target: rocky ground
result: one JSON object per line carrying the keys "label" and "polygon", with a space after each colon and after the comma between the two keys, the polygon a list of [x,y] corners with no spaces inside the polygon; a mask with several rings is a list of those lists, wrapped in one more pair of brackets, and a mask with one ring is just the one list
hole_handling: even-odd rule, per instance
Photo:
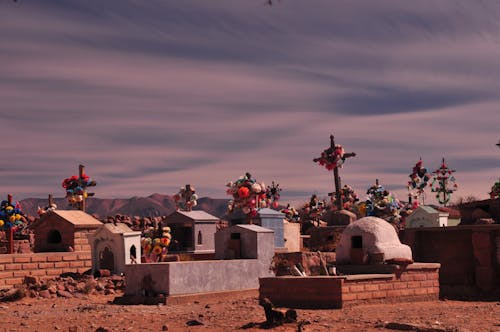
{"label": "rocky ground", "polygon": [[[488,302],[444,301],[391,304],[364,304],[336,310],[297,310],[297,321],[272,328],[265,324],[265,314],[256,297],[233,298],[228,300],[197,301],[180,305],[131,305],[127,306],[111,304],[114,298],[120,294],[120,280],[101,279],[94,281],[61,280],[50,285],[49,296],[37,296],[40,290],[44,291],[48,287],[33,284],[26,297],[0,302],[1,317],[0,322],[0,332],[9,331],[81,331],[232,331],[236,330],[259,331],[267,329],[277,331],[392,331],[397,330],[434,332],[445,331],[500,331],[500,302]],[[70,285],[69,290],[63,289],[64,284]]]}

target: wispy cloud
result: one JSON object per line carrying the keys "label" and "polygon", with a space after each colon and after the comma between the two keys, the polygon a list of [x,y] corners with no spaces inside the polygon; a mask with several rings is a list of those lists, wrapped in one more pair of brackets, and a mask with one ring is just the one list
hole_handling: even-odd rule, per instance
{"label": "wispy cloud", "polygon": [[61,193],[60,180],[75,173],[78,163],[86,164],[89,172],[100,184],[94,191],[101,197],[148,195],[153,192],[170,193],[185,183],[193,183],[201,194],[224,198],[224,184],[247,171],[267,182],[277,180],[284,189],[282,199],[297,202],[308,199],[308,192],[322,194],[332,191],[332,176],[311,161],[327,146],[330,133],[348,150],[359,153],[341,171],[343,179],[361,193],[378,178],[403,197],[409,170],[421,155],[428,169],[436,168],[444,155],[456,170],[461,195],[484,196],[500,173],[500,154],[497,147],[500,74],[499,25],[500,4],[489,1],[421,1],[414,3],[387,0],[361,4],[350,1],[284,1],[271,8],[260,2],[148,1],[68,1],[0,3],[0,98],[1,139],[0,192],[11,192],[22,198],[33,195],[43,197],[48,193]]}

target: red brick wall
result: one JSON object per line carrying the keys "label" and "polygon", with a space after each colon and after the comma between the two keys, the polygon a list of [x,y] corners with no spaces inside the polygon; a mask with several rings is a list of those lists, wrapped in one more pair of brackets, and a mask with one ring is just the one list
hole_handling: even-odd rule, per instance
{"label": "red brick wall", "polygon": [[30,275],[42,278],[51,278],[66,272],[77,272],[82,273],[90,269],[92,265],[90,252],[70,252],[66,253],[45,253],[0,255],[0,288],[6,288],[12,285],[17,285],[22,283],[24,276]]}
{"label": "red brick wall", "polygon": [[342,304],[342,296],[341,292],[343,279],[341,278],[322,276],[315,276],[311,277],[278,277],[260,278],[259,281],[260,284],[259,293],[260,298],[269,298],[274,305],[279,306],[301,308],[341,308]]}
{"label": "red brick wall", "polygon": [[439,282],[438,269],[433,269],[425,270],[412,270],[403,272],[398,280],[396,275],[386,278],[369,279],[370,275],[365,275],[368,279],[361,280],[350,280],[348,277],[344,282],[342,288],[342,300],[344,304],[356,301],[370,301],[375,300],[387,302],[396,302],[420,300],[437,300],[439,297]]}
{"label": "red brick wall", "polygon": [[401,242],[408,244],[412,249],[414,260],[420,262],[436,262],[441,263],[440,280],[442,295],[465,295],[464,292],[472,294],[480,292],[488,292],[500,286],[500,246],[497,244],[500,238],[500,225],[471,225],[467,226],[432,228],[406,229]]}
{"label": "red brick wall", "polygon": [[367,274],[333,277],[335,276],[292,277],[288,276],[263,278],[259,279],[260,286],[259,293],[260,298],[268,297],[274,305],[279,306],[301,308],[340,308],[344,305],[359,302],[395,302],[433,300],[439,299],[439,264],[418,264],[419,268],[410,266],[404,271],[399,270],[392,274]]}

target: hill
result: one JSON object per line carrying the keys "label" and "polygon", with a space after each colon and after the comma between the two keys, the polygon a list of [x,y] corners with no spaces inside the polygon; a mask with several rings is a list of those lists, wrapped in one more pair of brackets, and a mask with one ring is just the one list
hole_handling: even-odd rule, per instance
{"label": "hill", "polygon": [[[147,197],[115,198],[89,198],[87,201],[87,207],[86,212],[97,215],[100,217],[113,216],[117,214],[124,215],[145,217],[160,216],[167,215],[175,211],[175,203],[172,196],[155,193]],[[228,200],[224,199],[214,199],[207,197],[198,198],[198,205],[193,209],[198,210],[203,210],[222,219],[225,213]],[[47,199],[37,198],[28,198],[20,201],[23,212],[27,215],[36,216],[38,207],[44,207],[48,205]],[[58,209],[71,209],[64,197],[54,199]]]}

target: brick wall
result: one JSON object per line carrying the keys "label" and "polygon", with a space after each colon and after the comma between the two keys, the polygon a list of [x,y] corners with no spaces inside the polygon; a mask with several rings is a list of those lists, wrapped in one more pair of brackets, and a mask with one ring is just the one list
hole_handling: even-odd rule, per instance
{"label": "brick wall", "polygon": [[298,277],[284,276],[280,277],[259,278],[259,294],[260,298],[269,298],[273,304],[277,306],[297,308],[342,308],[342,288],[343,278],[339,277],[322,276]]}
{"label": "brick wall", "polygon": [[439,264],[428,263],[430,264],[417,263],[409,266],[405,269],[395,269],[395,273],[389,274],[363,274],[343,276],[328,276],[294,277],[289,276],[262,278],[259,279],[260,285],[259,294],[260,298],[268,297],[272,303],[278,306],[301,308],[340,308],[344,305],[362,302],[397,302],[437,300],[439,296]]}
{"label": "brick wall", "polygon": [[451,227],[406,229],[402,237],[402,242],[409,245],[412,249],[414,261],[423,262],[441,262],[440,279],[442,296],[461,296],[468,295],[489,294],[493,290],[498,289],[500,285],[500,245],[498,245],[500,236],[500,225],[468,225]]}
{"label": "brick wall", "polygon": [[83,230],[79,230],[75,231],[74,236],[74,248],[72,248],[76,251],[86,251],[90,252],[91,251],[91,247],[89,243],[88,236],[88,235],[93,233],[96,231],[94,230],[85,229]]}
{"label": "brick wall", "polygon": [[82,273],[90,269],[92,265],[90,252],[69,252],[67,253],[45,253],[0,255],[0,288],[6,288],[13,285],[17,285],[22,283],[24,276],[30,275],[40,277],[41,279],[54,277],[66,272],[77,272]]}
{"label": "brick wall", "polygon": [[432,300],[438,300],[439,296],[439,268],[428,268],[424,269],[413,269],[405,271],[398,277],[398,273],[391,276],[378,275],[378,277],[372,278],[368,275],[352,276],[347,277],[342,286],[342,302],[346,304],[356,301],[375,301],[394,302]]}

